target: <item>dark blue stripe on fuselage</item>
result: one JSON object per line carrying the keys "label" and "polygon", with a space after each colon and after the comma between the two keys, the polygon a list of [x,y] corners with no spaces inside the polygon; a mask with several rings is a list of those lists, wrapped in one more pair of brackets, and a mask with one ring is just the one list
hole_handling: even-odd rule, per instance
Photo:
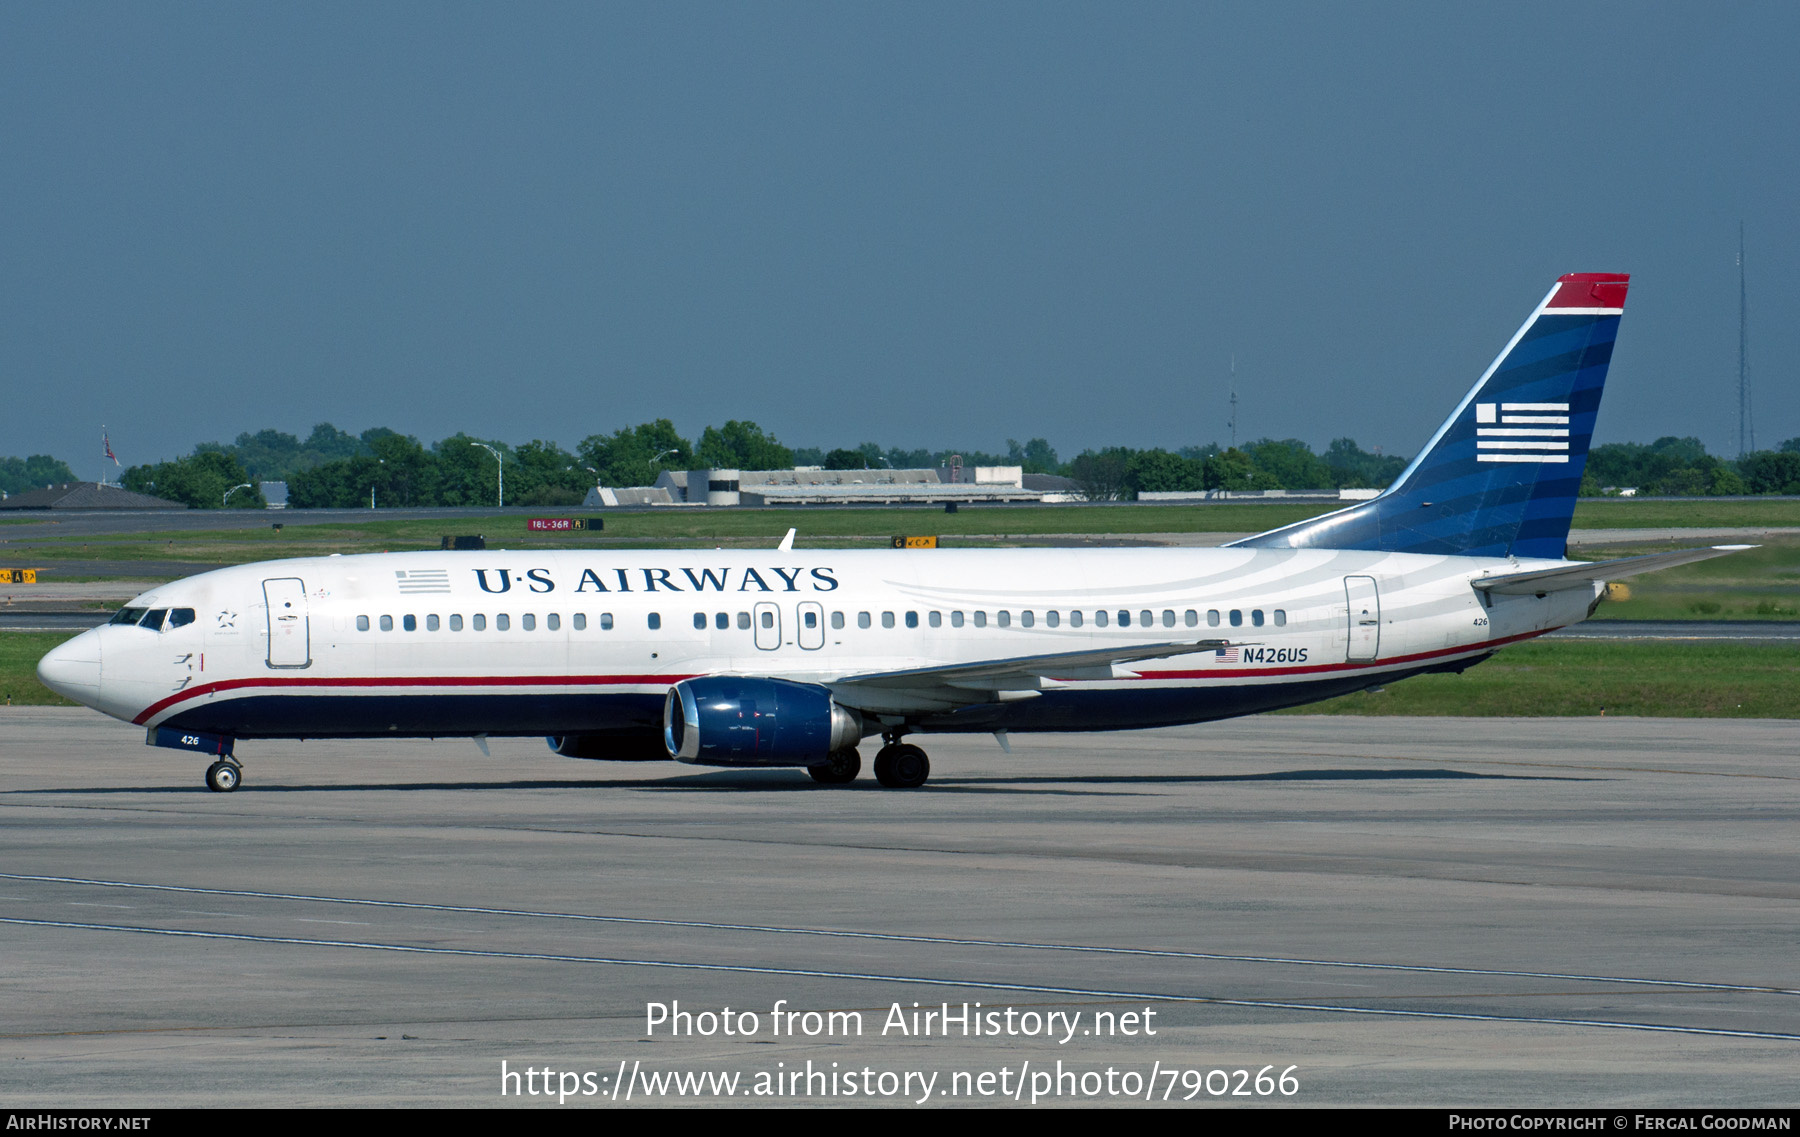
{"label": "dark blue stripe on fuselage", "polygon": [[[661,733],[664,696],[649,693],[353,695],[319,694],[257,694],[210,702],[180,711],[159,726],[239,738],[319,738],[514,736]],[[915,729],[929,732],[1010,731],[1027,732],[1135,729],[1205,722],[1310,703],[1448,666],[1440,662],[1407,670],[1331,672],[1277,683],[1165,687],[1146,684],[1114,689],[1049,691],[1030,700],[975,707],[918,720]]]}

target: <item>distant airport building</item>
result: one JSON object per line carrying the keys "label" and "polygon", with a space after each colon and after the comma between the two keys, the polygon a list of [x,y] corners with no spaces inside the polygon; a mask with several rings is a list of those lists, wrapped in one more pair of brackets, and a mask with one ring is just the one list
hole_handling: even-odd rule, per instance
{"label": "distant airport building", "polygon": [[127,490],[112,484],[88,482],[68,482],[13,495],[0,499],[0,510],[184,510],[189,507],[185,504]]}
{"label": "distant airport building", "polygon": [[611,488],[598,486],[589,490],[582,504],[583,508],[590,508],[648,505],[671,505],[676,500],[666,488],[656,487]]}
{"label": "distant airport building", "polygon": [[790,469],[761,471],[720,469],[663,472],[655,486],[668,492],[672,501],[688,504],[760,506],[814,504],[909,504],[1035,502],[1043,500],[1043,492],[1022,487],[1018,467],[969,468],[964,473],[985,472],[989,475],[978,482],[973,476],[960,483],[950,483],[935,469],[893,469],[827,470],[817,467],[798,467]]}
{"label": "distant airport building", "polygon": [[265,501],[267,509],[286,509],[288,504],[288,487],[286,481],[261,481],[259,485],[259,490]]}

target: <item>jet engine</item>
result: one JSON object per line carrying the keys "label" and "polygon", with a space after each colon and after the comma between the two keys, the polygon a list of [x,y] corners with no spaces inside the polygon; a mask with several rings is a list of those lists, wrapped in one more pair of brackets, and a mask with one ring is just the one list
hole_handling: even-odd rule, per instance
{"label": "jet engine", "polygon": [[723,766],[813,766],[823,763],[832,752],[855,747],[864,733],[862,716],[857,711],[837,705],[826,687],[780,679],[712,676],[683,680],[672,687],[666,700],[664,740],[669,754],[685,763]]}

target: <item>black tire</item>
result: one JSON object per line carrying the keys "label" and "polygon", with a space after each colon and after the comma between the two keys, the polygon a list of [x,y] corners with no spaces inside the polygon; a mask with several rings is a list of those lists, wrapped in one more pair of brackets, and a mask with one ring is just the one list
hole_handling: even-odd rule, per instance
{"label": "black tire", "polygon": [[825,763],[807,768],[809,774],[817,782],[828,785],[846,784],[854,780],[861,771],[862,765],[859,752],[852,748],[833,752]]}
{"label": "black tire", "polygon": [[930,766],[928,758],[923,750],[910,744],[896,744],[882,748],[875,759],[874,770],[878,781],[884,786],[890,788],[915,788],[925,783],[929,776]]}
{"label": "black tire", "polygon": [[207,787],[214,792],[226,793],[236,791],[241,780],[241,772],[235,765],[223,762],[217,762],[208,767],[205,777]]}

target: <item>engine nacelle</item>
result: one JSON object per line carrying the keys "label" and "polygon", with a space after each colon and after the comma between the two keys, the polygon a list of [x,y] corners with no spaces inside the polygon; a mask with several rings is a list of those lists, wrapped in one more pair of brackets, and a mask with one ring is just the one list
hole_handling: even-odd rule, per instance
{"label": "engine nacelle", "polygon": [[590,734],[555,736],[548,736],[546,740],[552,750],[560,755],[587,760],[631,761],[668,760],[669,755],[663,746],[661,737],[653,733],[630,733]]}
{"label": "engine nacelle", "polygon": [[723,766],[811,766],[823,763],[831,752],[856,746],[864,733],[861,714],[837,705],[826,687],[780,679],[714,676],[684,680],[671,687],[665,706],[664,741],[670,756],[687,763]]}

